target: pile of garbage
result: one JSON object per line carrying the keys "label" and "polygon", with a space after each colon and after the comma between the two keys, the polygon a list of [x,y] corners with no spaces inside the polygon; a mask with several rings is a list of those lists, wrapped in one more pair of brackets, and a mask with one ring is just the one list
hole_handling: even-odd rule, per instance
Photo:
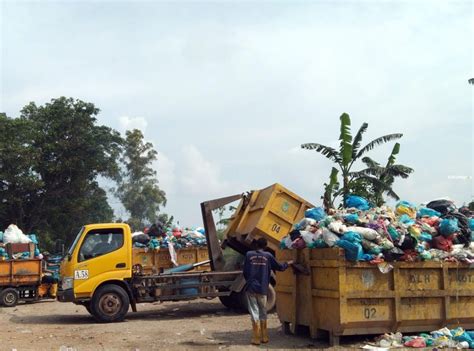
{"label": "pile of garbage", "polygon": [[204,228],[200,227],[193,229],[183,229],[177,225],[170,228],[165,228],[161,223],[157,223],[147,228],[142,232],[136,232],[132,234],[132,238],[133,246],[139,248],[162,249],[166,249],[173,245],[173,249],[178,249],[194,247],[204,247],[207,243]]}
{"label": "pile of garbage", "polygon": [[[15,224],[10,224],[4,232],[0,231],[0,260],[15,259],[24,259],[37,258],[42,259],[43,255],[41,254],[38,246],[38,242],[37,238],[35,234],[24,234],[22,230],[18,228]],[[34,243],[34,252],[32,253],[28,251],[22,252],[16,252],[11,255],[12,257],[8,254],[7,248],[7,244],[26,244],[29,243]]]}
{"label": "pile of garbage", "polygon": [[385,334],[377,338],[374,344],[367,345],[362,348],[366,349],[370,349],[374,347],[378,347],[386,349],[403,347],[418,348],[423,348],[427,347],[434,348],[465,349],[474,349],[474,331],[465,331],[461,326],[454,329],[449,329],[446,327],[429,333],[423,333],[413,336],[403,336],[401,332]]}
{"label": "pile of garbage", "polygon": [[387,262],[396,261],[426,261],[430,260],[474,263],[474,213],[467,208],[457,208],[451,200],[438,200],[432,201],[426,205],[417,207],[408,201],[399,201],[394,210],[386,206],[380,207],[371,207],[365,198],[352,195],[345,200],[346,208],[327,213],[321,208],[311,208],[305,212],[305,218],[295,224],[292,231],[281,240],[280,249],[322,248],[337,247],[345,249],[346,260],[355,261]]}

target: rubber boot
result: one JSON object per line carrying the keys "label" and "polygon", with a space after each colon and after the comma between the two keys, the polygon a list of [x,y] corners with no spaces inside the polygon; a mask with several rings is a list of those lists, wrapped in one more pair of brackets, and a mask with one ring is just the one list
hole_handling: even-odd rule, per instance
{"label": "rubber boot", "polygon": [[269,341],[269,339],[267,327],[267,320],[262,320],[260,321],[261,331],[261,342],[264,343],[268,343]]}
{"label": "rubber boot", "polygon": [[261,330],[259,321],[252,321],[253,333],[251,341],[252,344],[256,345],[260,345],[261,335]]}

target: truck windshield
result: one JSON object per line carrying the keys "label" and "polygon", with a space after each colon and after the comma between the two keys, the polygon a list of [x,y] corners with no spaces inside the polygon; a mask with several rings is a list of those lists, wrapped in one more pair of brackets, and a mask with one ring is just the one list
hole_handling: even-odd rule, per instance
{"label": "truck windshield", "polygon": [[67,254],[69,256],[71,256],[82,234],[84,230],[84,227],[82,227],[76,237],[74,241],[70,247]]}

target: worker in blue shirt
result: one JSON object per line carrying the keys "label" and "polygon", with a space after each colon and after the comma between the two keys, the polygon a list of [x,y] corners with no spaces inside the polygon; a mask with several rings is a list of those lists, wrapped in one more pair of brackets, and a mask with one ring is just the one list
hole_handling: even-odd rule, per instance
{"label": "worker in blue shirt", "polygon": [[246,280],[246,290],[248,303],[248,307],[252,322],[253,330],[253,335],[251,341],[252,344],[258,345],[261,343],[267,343],[269,340],[267,328],[267,317],[266,308],[268,287],[270,282],[270,277],[272,270],[285,271],[293,261],[279,263],[270,252],[263,251],[267,245],[267,240],[264,238],[259,238],[255,243],[256,250],[247,252],[244,267],[243,273]]}

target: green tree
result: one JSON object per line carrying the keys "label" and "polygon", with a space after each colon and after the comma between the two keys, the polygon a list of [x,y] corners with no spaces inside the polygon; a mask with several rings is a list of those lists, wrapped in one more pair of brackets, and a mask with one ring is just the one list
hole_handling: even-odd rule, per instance
{"label": "green tree", "polygon": [[400,151],[400,144],[396,143],[393,148],[385,166],[385,167],[368,157],[361,158],[366,165],[368,167],[360,171],[351,173],[351,176],[358,180],[362,180],[368,182],[372,187],[372,191],[366,195],[375,205],[380,206],[384,204],[383,194],[386,193],[390,197],[396,200],[399,200],[399,196],[394,192],[392,188],[395,178],[399,177],[405,179],[415,170],[405,165],[395,164],[396,156]]}
{"label": "green tree", "polygon": [[336,195],[342,194],[344,203],[350,192],[351,172],[353,166],[356,161],[362,158],[363,155],[377,146],[390,141],[401,138],[404,135],[399,133],[384,135],[373,140],[361,148],[362,138],[368,127],[367,122],[362,125],[353,139],[351,132],[351,122],[348,113],[343,113],[340,117],[340,133],[339,140],[340,142],[339,151],[331,147],[317,143],[306,143],[301,145],[302,149],[314,150],[320,153],[335,163],[341,172],[343,186]]}
{"label": "green tree", "polygon": [[[16,179],[9,180],[7,188],[10,197],[23,198],[22,190],[32,199],[28,207],[18,211],[19,205],[6,204],[7,215],[3,221],[17,221],[12,214],[19,213],[23,217],[21,228],[28,232],[33,230],[43,236],[49,236],[52,240],[59,239],[69,241],[81,225],[86,223],[112,220],[113,212],[108,203],[105,191],[99,187],[97,180],[99,176],[116,179],[118,175],[118,158],[120,154],[122,140],[119,133],[108,127],[97,125],[97,115],[99,111],[93,104],[70,98],[61,97],[39,107],[33,102],[24,107],[19,118],[5,122],[11,127],[22,126],[15,131],[17,140],[2,158],[10,162],[2,162],[2,174],[9,167],[23,170]],[[16,150],[26,157],[15,155]],[[31,185],[24,186],[25,181]]]}
{"label": "green tree", "polygon": [[42,195],[44,192],[44,184],[39,176],[34,170],[37,162],[36,151],[31,145],[31,133],[32,129],[28,121],[19,119],[8,118],[5,114],[0,114],[0,222],[0,230],[4,229],[11,223],[15,224],[27,231],[37,227],[43,220],[41,213]]}
{"label": "green tree", "polygon": [[155,170],[151,166],[153,162],[157,159],[157,151],[153,149],[153,145],[149,142],[144,142],[142,132],[136,129],[126,132],[123,156],[121,160],[124,166],[115,194],[121,201],[126,210],[130,213],[130,217],[127,222],[135,229],[142,229],[146,221],[153,222],[157,220],[160,207],[166,205],[166,195],[164,191],[159,188]]}

